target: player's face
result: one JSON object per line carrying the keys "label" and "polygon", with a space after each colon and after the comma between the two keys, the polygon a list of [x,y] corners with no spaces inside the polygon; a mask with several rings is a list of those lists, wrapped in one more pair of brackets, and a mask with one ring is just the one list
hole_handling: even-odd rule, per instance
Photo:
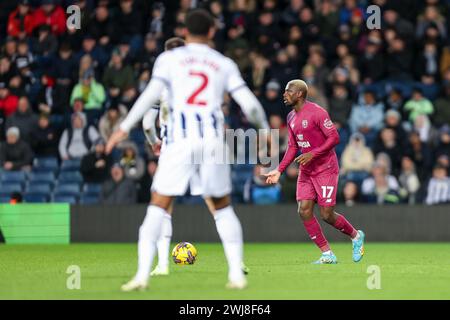
{"label": "player's face", "polygon": [[300,93],[299,92],[295,87],[288,85],[287,87],[286,85],[285,91],[283,95],[283,101],[285,105],[289,106],[293,106],[298,102]]}

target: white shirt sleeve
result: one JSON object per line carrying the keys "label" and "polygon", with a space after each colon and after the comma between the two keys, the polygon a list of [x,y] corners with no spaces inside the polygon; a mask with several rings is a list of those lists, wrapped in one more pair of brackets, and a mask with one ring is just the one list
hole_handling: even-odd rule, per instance
{"label": "white shirt sleeve", "polygon": [[242,78],[237,66],[234,62],[230,60],[229,73],[227,79],[226,89],[231,95],[234,100],[238,103],[248,120],[259,129],[269,129],[269,127],[265,113],[263,107],[255,96],[247,86],[245,82]]}

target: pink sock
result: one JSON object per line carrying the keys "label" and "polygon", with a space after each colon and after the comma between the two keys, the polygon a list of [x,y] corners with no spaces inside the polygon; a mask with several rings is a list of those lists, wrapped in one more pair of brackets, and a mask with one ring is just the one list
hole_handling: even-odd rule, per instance
{"label": "pink sock", "polygon": [[303,221],[305,228],[311,239],[320,249],[323,252],[330,250],[330,247],[323,233],[320,225],[315,216],[313,218],[307,221]]}
{"label": "pink sock", "polygon": [[357,231],[346,219],[343,215],[337,214],[337,218],[334,225],[333,226],[340,231],[345,234],[350,236],[352,239],[357,235]]}

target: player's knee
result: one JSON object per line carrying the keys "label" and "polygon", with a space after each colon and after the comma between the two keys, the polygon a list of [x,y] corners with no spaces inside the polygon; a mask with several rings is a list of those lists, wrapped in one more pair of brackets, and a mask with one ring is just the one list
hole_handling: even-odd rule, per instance
{"label": "player's knee", "polygon": [[299,215],[303,218],[310,218],[313,214],[313,207],[308,204],[300,204],[298,208],[298,211]]}

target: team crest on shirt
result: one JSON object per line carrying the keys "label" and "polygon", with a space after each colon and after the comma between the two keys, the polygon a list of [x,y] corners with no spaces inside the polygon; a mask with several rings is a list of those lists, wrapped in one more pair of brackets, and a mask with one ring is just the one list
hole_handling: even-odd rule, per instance
{"label": "team crest on shirt", "polygon": [[328,129],[331,129],[333,126],[333,124],[331,120],[327,118],[324,120],[324,127]]}
{"label": "team crest on shirt", "polygon": [[303,128],[307,128],[308,124],[308,122],[305,118],[305,120],[302,120],[302,126]]}

